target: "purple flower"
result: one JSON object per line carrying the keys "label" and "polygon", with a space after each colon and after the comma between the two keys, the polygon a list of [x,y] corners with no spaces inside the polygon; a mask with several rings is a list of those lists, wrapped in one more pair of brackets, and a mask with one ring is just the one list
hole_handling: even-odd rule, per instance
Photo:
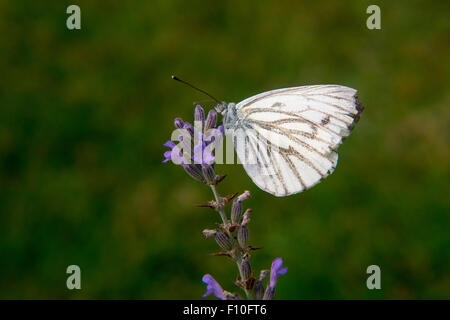
{"label": "purple flower", "polygon": [[269,287],[275,288],[277,281],[279,276],[286,274],[286,273],[288,269],[287,268],[283,268],[283,262],[281,258],[277,258],[273,260],[270,273],[270,278]]}
{"label": "purple flower", "polygon": [[177,132],[179,144],[177,146],[173,141],[168,141],[163,145],[172,149],[164,152],[164,163],[170,160],[175,164],[181,165],[190,176],[199,181],[209,184],[214,184],[216,181],[216,176],[214,172],[214,163],[215,161],[214,150],[217,144],[223,137],[223,126],[217,126],[217,112],[211,109],[205,120],[205,113],[202,107],[197,105],[194,110],[195,127],[189,123],[184,121],[180,118],[175,118],[174,123],[175,128],[181,131]]}
{"label": "purple flower", "polygon": [[164,152],[164,154],[165,160],[164,158],[163,163],[168,161],[171,160],[171,155],[173,151],[173,150],[176,146],[175,145],[172,141],[168,141],[163,145],[172,149],[169,151]]}
{"label": "purple flower", "polygon": [[273,260],[270,272],[270,278],[269,285],[268,285],[263,297],[263,300],[273,300],[275,293],[275,287],[279,276],[283,275],[287,272],[287,268],[283,268],[283,262],[281,258],[277,258]]}
{"label": "purple flower", "polygon": [[[180,164],[182,165],[186,163],[185,158],[184,160],[183,154],[179,147],[175,145],[175,143],[171,141],[168,141],[163,145],[172,149],[163,153],[165,158],[162,162],[164,163],[170,160],[171,161],[175,163]],[[175,157],[174,159],[174,153],[175,153],[178,152],[178,157],[176,154]]]}
{"label": "purple flower", "polygon": [[207,274],[203,276],[202,280],[206,285],[207,283],[207,290],[203,297],[206,297],[212,294],[218,298],[218,299],[225,300],[224,292],[220,285],[217,282],[210,274]]}
{"label": "purple flower", "polygon": [[214,156],[207,147],[207,145],[205,141],[204,140],[204,135],[200,133],[199,142],[194,146],[193,159],[194,163],[199,164],[210,164],[215,160]]}

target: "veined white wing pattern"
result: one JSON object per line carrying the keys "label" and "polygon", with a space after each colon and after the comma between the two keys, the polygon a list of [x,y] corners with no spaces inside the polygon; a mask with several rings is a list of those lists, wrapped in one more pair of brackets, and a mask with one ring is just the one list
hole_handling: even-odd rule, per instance
{"label": "veined white wing pattern", "polygon": [[312,187],[334,171],[338,159],[337,148],[350,133],[354,125],[358,121],[363,108],[356,96],[356,90],[348,87],[337,85],[313,85],[273,90],[256,95],[244,100],[236,105],[229,104],[225,114],[224,123],[225,131],[233,136],[237,155],[244,168],[255,184],[264,190],[276,196],[285,196],[300,192]]}

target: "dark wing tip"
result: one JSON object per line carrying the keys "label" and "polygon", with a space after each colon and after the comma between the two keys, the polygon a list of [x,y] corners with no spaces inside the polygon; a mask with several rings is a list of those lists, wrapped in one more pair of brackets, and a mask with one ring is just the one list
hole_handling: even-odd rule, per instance
{"label": "dark wing tip", "polygon": [[354,128],[355,124],[359,121],[360,117],[361,114],[364,109],[364,107],[359,100],[359,99],[355,94],[354,98],[354,102],[356,107],[357,113],[353,115],[348,115],[351,116],[353,118],[353,122],[348,126],[348,128],[351,132]]}
{"label": "dark wing tip", "polygon": [[359,100],[358,96],[355,95],[354,97],[356,106],[357,111],[358,109],[358,114],[362,112],[363,111],[365,107],[363,106]]}
{"label": "dark wing tip", "polygon": [[354,96],[356,108],[358,112],[356,113],[358,114],[354,115],[354,123],[358,122],[360,118],[360,115],[365,108],[359,100],[359,99],[356,95]]}

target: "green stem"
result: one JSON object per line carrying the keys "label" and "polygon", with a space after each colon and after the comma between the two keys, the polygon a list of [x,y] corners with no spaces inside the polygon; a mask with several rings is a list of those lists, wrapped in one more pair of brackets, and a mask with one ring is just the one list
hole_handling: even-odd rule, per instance
{"label": "green stem", "polygon": [[215,198],[215,200],[218,206],[218,211],[221,217],[225,228],[228,230],[227,228],[228,224],[228,220],[224,210],[224,206],[222,198],[220,197],[218,193],[215,185],[210,185],[211,188]]}
{"label": "green stem", "polygon": [[[212,191],[214,195],[215,200],[218,206],[218,211],[221,217],[226,231],[231,240],[233,241],[234,251],[237,254],[233,258],[236,262],[239,272],[241,280],[248,280],[243,278],[242,269],[241,271],[242,257],[238,242],[234,238],[229,231],[228,228],[229,223],[224,209],[224,204],[222,198],[218,195],[217,189],[215,185],[210,185]],[[252,300],[254,299],[251,292],[245,288],[242,289],[246,292],[247,299]]]}

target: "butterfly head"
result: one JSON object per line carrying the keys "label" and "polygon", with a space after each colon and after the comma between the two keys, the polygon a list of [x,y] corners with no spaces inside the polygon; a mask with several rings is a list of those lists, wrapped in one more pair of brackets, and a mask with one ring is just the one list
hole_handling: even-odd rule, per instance
{"label": "butterfly head", "polygon": [[228,107],[230,104],[223,101],[222,102],[218,102],[218,104],[214,107],[216,111],[222,115],[225,115],[228,109]]}

